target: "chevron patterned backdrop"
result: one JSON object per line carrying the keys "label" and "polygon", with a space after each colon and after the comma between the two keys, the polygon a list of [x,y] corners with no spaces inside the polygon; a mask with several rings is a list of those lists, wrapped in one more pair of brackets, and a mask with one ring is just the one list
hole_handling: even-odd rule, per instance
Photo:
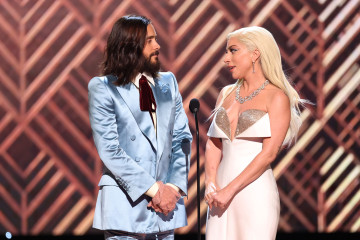
{"label": "chevron patterned backdrop", "polygon": [[[331,232],[335,231],[360,232],[360,5],[360,0],[226,0],[159,0],[123,1],[105,0],[0,0],[0,232],[26,235],[49,234],[57,235],[66,234],[80,235],[92,232],[91,228],[93,213],[101,170],[101,163],[93,143],[87,109],[87,82],[98,74],[106,39],[113,24],[120,16],[133,13],[150,17],[160,38],[162,69],[173,71],[177,77],[192,131],[195,127],[194,119],[188,109],[190,98],[199,98],[201,103],[200,122],[201,189],[203,193],[203,180],[204,148],[209,122],[205,121],[214,106],[218,93],[222,87],[233,82],[228,72],[224,68],[223,59],[227,33],[244,26],[253,25],[263,26],[272,32],[280,47],[285,68],[302,96],[317,104],[302,112],[303,125],[297,143],[292,147],[281,152],[273,166],[278,183],[281,202],[281,216],[279,231]],[[186,201],[189,226],[178,230],[178,234],[196,231],[197,218],[196,207],[196,153],[194,143],[191,160],[189,197]],[[206,220],[206,205],[202,200],[201,208],[203,232]]]}

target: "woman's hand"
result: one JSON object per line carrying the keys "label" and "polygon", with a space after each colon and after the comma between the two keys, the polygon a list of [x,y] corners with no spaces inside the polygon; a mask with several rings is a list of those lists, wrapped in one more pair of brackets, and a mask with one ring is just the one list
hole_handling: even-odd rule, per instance
{"label": "woman's hand", "polygon": [[206,184],[205,192],[204,197],[205,201],[209,206],[211,210],[212,207],[212,197],[215,192],[216,194],[217,189],[219,189],[219,187],[213,182],[208,182],[210,183]]}
{"label": "woman's hand", "polygon": [[[229,188],[225,187],[225,188],[218,190],[214,193],[211,196],[211,205],[215,207],[219,208],[222,210],[227,208],[230,204],[233,198],[235,193],[232,192]],[[209,205],[210,207],[210,204]]]}

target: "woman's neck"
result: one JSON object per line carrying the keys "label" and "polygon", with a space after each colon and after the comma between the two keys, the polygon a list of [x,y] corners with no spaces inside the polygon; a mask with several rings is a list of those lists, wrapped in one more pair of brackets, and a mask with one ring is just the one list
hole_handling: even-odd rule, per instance
{"label": "woman's neck", "polygon": [[258,88],[264,83],[266,79],[264,75],[261,73],[255,73],[257,72],[249,74],[251,75],[243,79],[243,82],[241,87],[245,93],[250,92],[252,92]]}

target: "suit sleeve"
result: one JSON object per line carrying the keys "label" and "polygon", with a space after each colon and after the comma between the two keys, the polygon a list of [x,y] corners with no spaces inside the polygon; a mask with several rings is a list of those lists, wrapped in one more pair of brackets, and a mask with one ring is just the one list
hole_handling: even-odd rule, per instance
{"label": "suit sleeve", "polygon": [[192,137],[188,124],[188,120],[183,107],[181,94],[180,94],[175,76],[171,73],[175,88],[175,119],[173,131],[172,148],[172,161],[170,165],[170,169],[167,182],[171,183],[175,185],[180,188],[185,195],[187,195],[188,175],[190,167],[190,153]]}
{"label": "suit sleeve", "polygon": [[118,140],[119,137],[117,129],[117,124],[113,100],[109,92],[107,84],[102,81],[101,79],[96,77],[91,80],[88,86],[89,116],[91,126],[94,140],[99,155],[106,168],[112,173],[116,180],[124,189],[132,200],[135,201],[142,195],[156,182],[154,178],[131,158],[121,147]]}

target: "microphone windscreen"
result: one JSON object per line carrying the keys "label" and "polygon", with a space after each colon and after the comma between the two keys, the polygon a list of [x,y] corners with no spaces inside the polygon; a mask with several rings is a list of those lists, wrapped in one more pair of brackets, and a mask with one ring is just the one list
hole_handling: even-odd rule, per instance
{"label": "microphone windscreen", "polygon": [[189,104],[189,108],[192,113],[196,113],[199,109],[200,108],[200,104],[198,100],[198,99],[195,98],[191,100]]}

